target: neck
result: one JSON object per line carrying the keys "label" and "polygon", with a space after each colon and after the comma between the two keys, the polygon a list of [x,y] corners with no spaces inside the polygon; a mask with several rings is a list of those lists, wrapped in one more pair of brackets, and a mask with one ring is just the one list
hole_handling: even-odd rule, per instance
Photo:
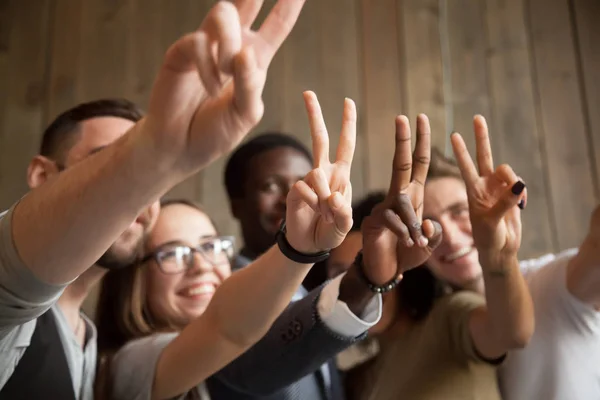
{"label": "neck", "polygon": [[81,275],[65,289],[57,303],[69,322],[76,321],[79,317],[80,310],[84,301],[92,289],[104,275],[107,271],[99,267],[93,266]]}

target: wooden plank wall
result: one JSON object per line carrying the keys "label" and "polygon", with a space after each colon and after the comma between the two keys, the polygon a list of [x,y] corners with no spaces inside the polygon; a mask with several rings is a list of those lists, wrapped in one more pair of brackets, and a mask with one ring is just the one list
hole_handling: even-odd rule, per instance
{"label": "wooden plank wall", "polygon": [[[266,115],[252,135],[268,130],[283,130],[310,144],[301,91],[312,88],[320,96],[333,144],[337,142],[344,96],[354,98],[359,108],[359,143],[352,174],[355,198],[388,185],[393,138],[393,117],[407,112],[413,122],[418,112],[429,113],[437,146],[448,151],[448,134],[455,130],[463,133],[472,149],[471,120],[477,112],[488,116],[497,163],[510,162],[528,183],[530,202],[524,217],[523,258],[576,245],[585,233],[590,211],[599,199],[600,151],[600,37],[600,2],[593,0],[309,0],[294,31],[273,62],[264,94]],[[37,149],[43,128],[59,112],[79,102],[107,96],[128,97],[145,107],[153,78],[168,44],[183,33],[195,29],[215,0],[1,0],[0,5],[0,208],[6,208],[26,191],[25,172],[28,161]],[[169,195],[194,198],[205,204],[223,231],[238,233],[236,223],[231,219],[222,182],[224,159],[177,187]],[[276,0],[265,0],[268,8]],[[256,23],[264,18],[266,7]]]}

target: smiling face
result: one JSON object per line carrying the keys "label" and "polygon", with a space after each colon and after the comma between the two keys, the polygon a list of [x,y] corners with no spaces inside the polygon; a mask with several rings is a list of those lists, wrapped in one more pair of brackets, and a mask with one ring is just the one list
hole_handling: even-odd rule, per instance
{"label": "smiling face", "polygon": [[453,177],[442,177],[428,180],[425,187],[424,202],[424,218],[432,219],[439,222],[443,230],[443,238],[441,243],[432,254],[431,258],[427,261],[427,265],[438,278],[456,287],[470,287],[482,278],[482,271],[474,244],[469,214],[467,194],[465,185],[461,180]]}
{"label": "smiling face", "polygon": [[[160,321],[167,321],[179,327],[183,327],[204,312],[216,290],[231,273],[230,264],[226,258],[216,262],[208,257],[193,251],[189,256],[191,261],[190,268],[174,273],[166,273],[162,271],[156,259],[149,260],[147,266],[147,303],[153,317]],[[164,269],[169,267],[172,257],[181,257],[184,247],[210,249],[217,237],[216,229],[206,214],[192,207],[182,204],[172,204],[162,208],[147,245],[148,253],[164,254],[161,263]]]}
{"label": "smiling face", "polygon": [[246,181],[242,183],[244,187],[244,194],[243,199],[236,199],[235,215],[240,220],[245,244],[250,251],[257,255],[261,254],[274,244],[276,235],[285,216],[287,194],[293,185],[311,171],[312,167],[311,161],[301,152],[293,148],[285,146],[280,146],[256,155],[249,162]]}

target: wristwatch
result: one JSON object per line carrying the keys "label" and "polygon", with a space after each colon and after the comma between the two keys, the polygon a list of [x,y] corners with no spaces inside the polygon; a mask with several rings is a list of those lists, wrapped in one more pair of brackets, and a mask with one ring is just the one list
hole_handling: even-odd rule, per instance
{"label": "wristwatch", "polygon": [[303,264],[312,264],[326,260],[330,256],[330,251],[323,251],[309,254],[300,252],[293,248],[288,241],[286,237],[286,223],[285,219],[284,219],[276,235],[277,244],[281,252],[289,259],[295,262]]}

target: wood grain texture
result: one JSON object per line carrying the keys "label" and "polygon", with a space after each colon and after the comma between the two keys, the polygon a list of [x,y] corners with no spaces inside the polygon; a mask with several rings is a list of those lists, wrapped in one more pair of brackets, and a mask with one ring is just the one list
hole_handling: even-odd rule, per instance
{"label": "wood grain texture", "polygon": [[400,47],[398,40],[396,2],[392,0],[383,0],[375,2],[368,0],[361,0],[362,24],[362,88],[365,119],[364,125],[366,142],[365,190],[387,189],[389,185],[394,147],[395,117],[403,112],[402,95],[404,88],[402,81],[403,74],[401,70],[399,51]]}
{"label": "wood grain texture", "polygon": [[573,16],[577,31],[578,52],[577,57],[582,75],[582,96],[584,100],[585,112],[588,130],[588,140],[593,168],[595,184],[595,191],[596,201],[600,203],[600,76],[600,29],[597,24],[600,19],[600,2],[596,0],[572,0],[572,5],[574,12]]}
{"label": "wood grain texture", "polygon": [[[308,2],[296,27],[272,62],[263,95],[265,116],[249,137],[268,130],[288,131],[310,146],[308,126],[301,93],[309,88],[318,94],[330,132],[332,154],[338,140],[344,96],[355,99],[359,114],[358,142],[352,172],[355,200],[370,190],[388,187],[393,150],[394,116],[405,112],[413,122],[417,112],[426,112],[432,121],[434,145],[446,147],[448,133],[458,128],[472,147],[472,115],[482,112],[488,119],[497,164],[508,161],[526,180],[531,198],[524,215],[523,257],[577,244],[588,225],[589,212],[598,199],[600,148],[600,53],[600,26],[597,22],[600,5],[597,0],[458,0],[443,2],[432,0],[325,0]],[[215,0],[30,0],[0,0],[0,209],[8,206],[26,191],[26,165],[37,150],[43,127],[57,114],[78,103],[100,97],[127,97],[145,108],[155,76],[167,48],[178,36],[197,28]],[[238,234],[237,224],[230,215],[223,183],[225,158],[168,192],[170,197],[184,197],[201,201],[224,233]],[[254,26],[258,28],[277,0],[266,0]],[[448,61],[450,75],[444,79],[443,61]],[[447,41],[449,54],[444,55]]]}
{"label": "wood grain texture", "polygon": [[4,209],[13,203],[28,190],[26,178],[27,165],[37,151],[43,127],[44,109],[47,80],[47,73],[51,0],[39,0],[34,2],[28,2],[26,7],[22,2],[11,1],[8,10],[11,20],[9,38],[4,45],[8,60],[4,60],[6,73],[5,78],[4,104],[1,125],[0,148],[2,152],[0,159],[0,208]]}
{"label": "wood grain texture", "polygon": [[418,113],[425,113],[429,118],[432,131],[431,144],[444,152],[449,143],[449,136],[451,132],[451,127],[446,126],[446,116],[444,100],[444,92],[442,52],[440,40],[440,12],[438,0],[404,0],[398,9],[399,17],[403,22],[404,29],[399,33],[399,40],[404,41],[406,73],[406,109],[411,121],[415,121]]}
{"label": "wood grain texture", "polygon": [[[485,19],[481,0],[458,0],[447,2],[448,33],[447,32],[451,55],[450,59],[452,96],[450,100],[453,124],[451,129],[461,133],[471,154],[475,154],[475,145],[472,120],[474,115],[479,114],[486,116],[490,114],[489,95],[486,68]],[[494,141],[492,137],[492,145],[495,151]],[[501,157],[502,153],[496,155]]]}
{"label": "wood grain texture", "polygon": [[530,257],[539,256],[555,249],[552,233],[556,228],[547,199],[549,192],[547,182],[548,178],[540,149],[540,136],[537,121],[530,60],[528,33],[525,21],[523,0],[486,0],[485,7],[487,35],[488,73],[490,88],[490,101],[491,111],[488,122],[491,136],[495,139],[495,164],[507,163],[523,178],[527,185],[528,195],[528,210],[522,214],[523,225],[522,257]]}
{"label": "wood grain texture", "polygon": [[586,129],[583,112],[574,44],[568,4],[567,0],[529,0],[529,20],[531,31],[539,107],[546,151],[546,160],[550,182],[552,204],[558,242],[558,246],[562,249],[579,245],[586,232],[590,214],[595,202],[589,155],[587,148]]}

